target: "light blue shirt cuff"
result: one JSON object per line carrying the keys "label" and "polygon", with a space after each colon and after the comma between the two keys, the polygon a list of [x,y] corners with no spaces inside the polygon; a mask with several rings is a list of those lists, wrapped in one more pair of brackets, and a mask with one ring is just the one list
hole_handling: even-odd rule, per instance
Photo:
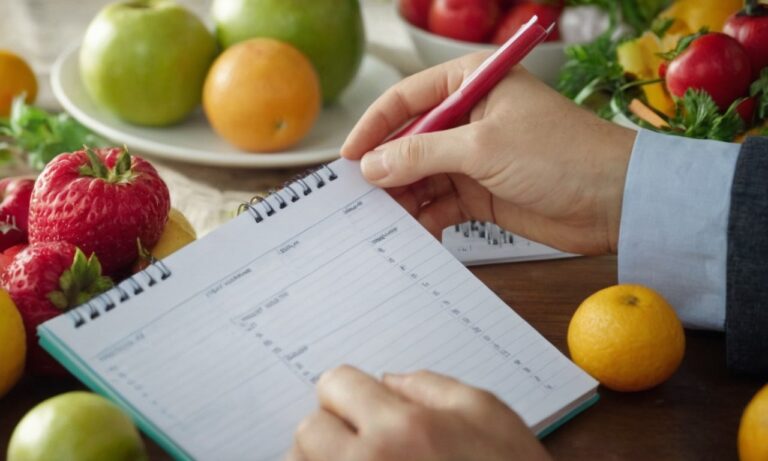
{"label": "light blue shirt cuff", "polygon": [[732,180],[740,148],[737,144],[690,139],[642,130],[638,134],[629,163],[625,187],[618,248],[619,282],[646,285],[661,293],[675,309],[686,327],[704,329],[723,330],[725,321],[726,291],[727,231]]}

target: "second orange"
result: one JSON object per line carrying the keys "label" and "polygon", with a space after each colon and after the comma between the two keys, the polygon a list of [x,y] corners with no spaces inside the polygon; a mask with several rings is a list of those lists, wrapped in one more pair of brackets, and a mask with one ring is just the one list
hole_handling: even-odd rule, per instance
{"label": "second orange", "polygon": [[203,104],[206,115],[214,130],[223,138],[240,149],[253,152],[276,152],[288,148],[297,143],[308,134],[316,120],[321,108],[321,92],[318,77],[311,63],[299,50],[281,41],[265,38],[256,38],[239,43],[226,49],[214,63],[208,74],[203,90]]}

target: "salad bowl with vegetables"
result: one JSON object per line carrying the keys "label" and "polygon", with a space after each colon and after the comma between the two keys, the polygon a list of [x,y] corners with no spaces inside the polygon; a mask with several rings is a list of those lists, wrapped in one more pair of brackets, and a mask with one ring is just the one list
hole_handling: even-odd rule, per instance
{"label": "salad bowl with vegetables", "polygon": [[560,74],[559,89],[578,103],[591,108],[604,117],[628,126],[648,128],[681,136],[728,141],[741,141],[746,135],[768,135],[768,6],[754,0],[745,3],[740,0],[679,0],[672,2],[649,2],[647,21],[617,40],[605,33],[589,44],[571,46],[566,51],[568,59]]}

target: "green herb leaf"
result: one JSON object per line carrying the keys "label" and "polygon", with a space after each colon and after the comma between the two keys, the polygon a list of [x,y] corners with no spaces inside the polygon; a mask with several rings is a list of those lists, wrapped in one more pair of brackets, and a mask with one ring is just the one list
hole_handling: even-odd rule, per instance
{"label": "green herb leaf", "polygon": [[688,89],[682,99],[677,100],[676,114],[670,121],[670,133],[692,138],[717,140],[729,142],[733,141],[737,134],[744,130],[744,123],[736,109],[743,99],[736,100],[724,114],[720,113],[717,105],[707,92],[700,90]]}
{"label": "green herb leaf", "polygon": [[751,85],[750,94],[757,98],[757,108],[756,110],[758,118],[761,120],[768,118],[768,68],[764,68],[761,72],[759,79],[757,80]]}
{"label": "green herb leaf", "polygon": [[27,153],[28,161],[33,168],[40,170],[51,160],[60,153],[78,150],[84,145],[97,147],[108,146],[107,141],[93,133],[67,114],[51,114],[40,108],[27,105],[22,94],[13,100],[10,116],[8,120],[0,123],[0,134],[10,137],[15,145]]}
{"label": "green herb leaf", "polygon": [[568,0],[567,4],[576,6],[581,5],[593,5],[605,10],[609,13],[611,20],[611,32],[621,22],[629,26],[633,29],[634,35],[638,35],[651,28],[651,25],[660,12],[670,4],[672,0]]}
{"label": "green herb leaf", "polygon": [[666,60],[670,61],[674,59],[685,51],[695,40],[708,33],[709,33],[708,28],[704,27],[697,32],[693,34],[688,35],[681,38],[674,49],[664,53],[660,53],[657,55]]}
{"label": "green herb leaf", "polygon": [[[583,103],[593,94],[599,92],[605,92],[610,95],[626,83],[626,79],[623,69],[619,63],[616,51],[619,41],[612,38],[609,33],[605,33],[589,44],[579,44],[570,46],[565,50],[568,60],[561,71],[558,85],[558,89],[566,96],[573,99],[578,97],[579,103]],[[600,106],[594,109],[600,110]]]}
{"label": "green herb leaf", "polygon": [[655,35],[660,39],[664,38],[667,32],[672,26],[675,22],[675,18],[664,18],[658,17],[652,21],[650,28]]}

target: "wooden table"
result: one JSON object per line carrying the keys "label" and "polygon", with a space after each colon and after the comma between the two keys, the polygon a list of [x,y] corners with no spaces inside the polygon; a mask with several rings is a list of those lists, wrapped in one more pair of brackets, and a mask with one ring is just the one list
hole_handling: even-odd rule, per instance
{"label": "wooden table", "polygon": [[[727,460],[736,458],[736,436],[739,418],[743,408],[762,383],[756,379],[731,375],[725,368],[723,335],[688,331],[686,356],[681,368],[669,381],[655,389],[641,393],[623,394],[602,390],[600,402],[545,439],[544,443],[557,460]],[[561,350],[566,351],[566,333],[569,320],[577,305],[592,292],[616,283],[616,262],[614,257],[602,257],[480,267],[472,271]],[[6,445],[15,424],[31,407],[48,397],[82,387],[75,381],[50,382],[26,379],[0,402],[0,453],[6,453]],[[146,440],[152,461],[170,459],[155,444]]]}

